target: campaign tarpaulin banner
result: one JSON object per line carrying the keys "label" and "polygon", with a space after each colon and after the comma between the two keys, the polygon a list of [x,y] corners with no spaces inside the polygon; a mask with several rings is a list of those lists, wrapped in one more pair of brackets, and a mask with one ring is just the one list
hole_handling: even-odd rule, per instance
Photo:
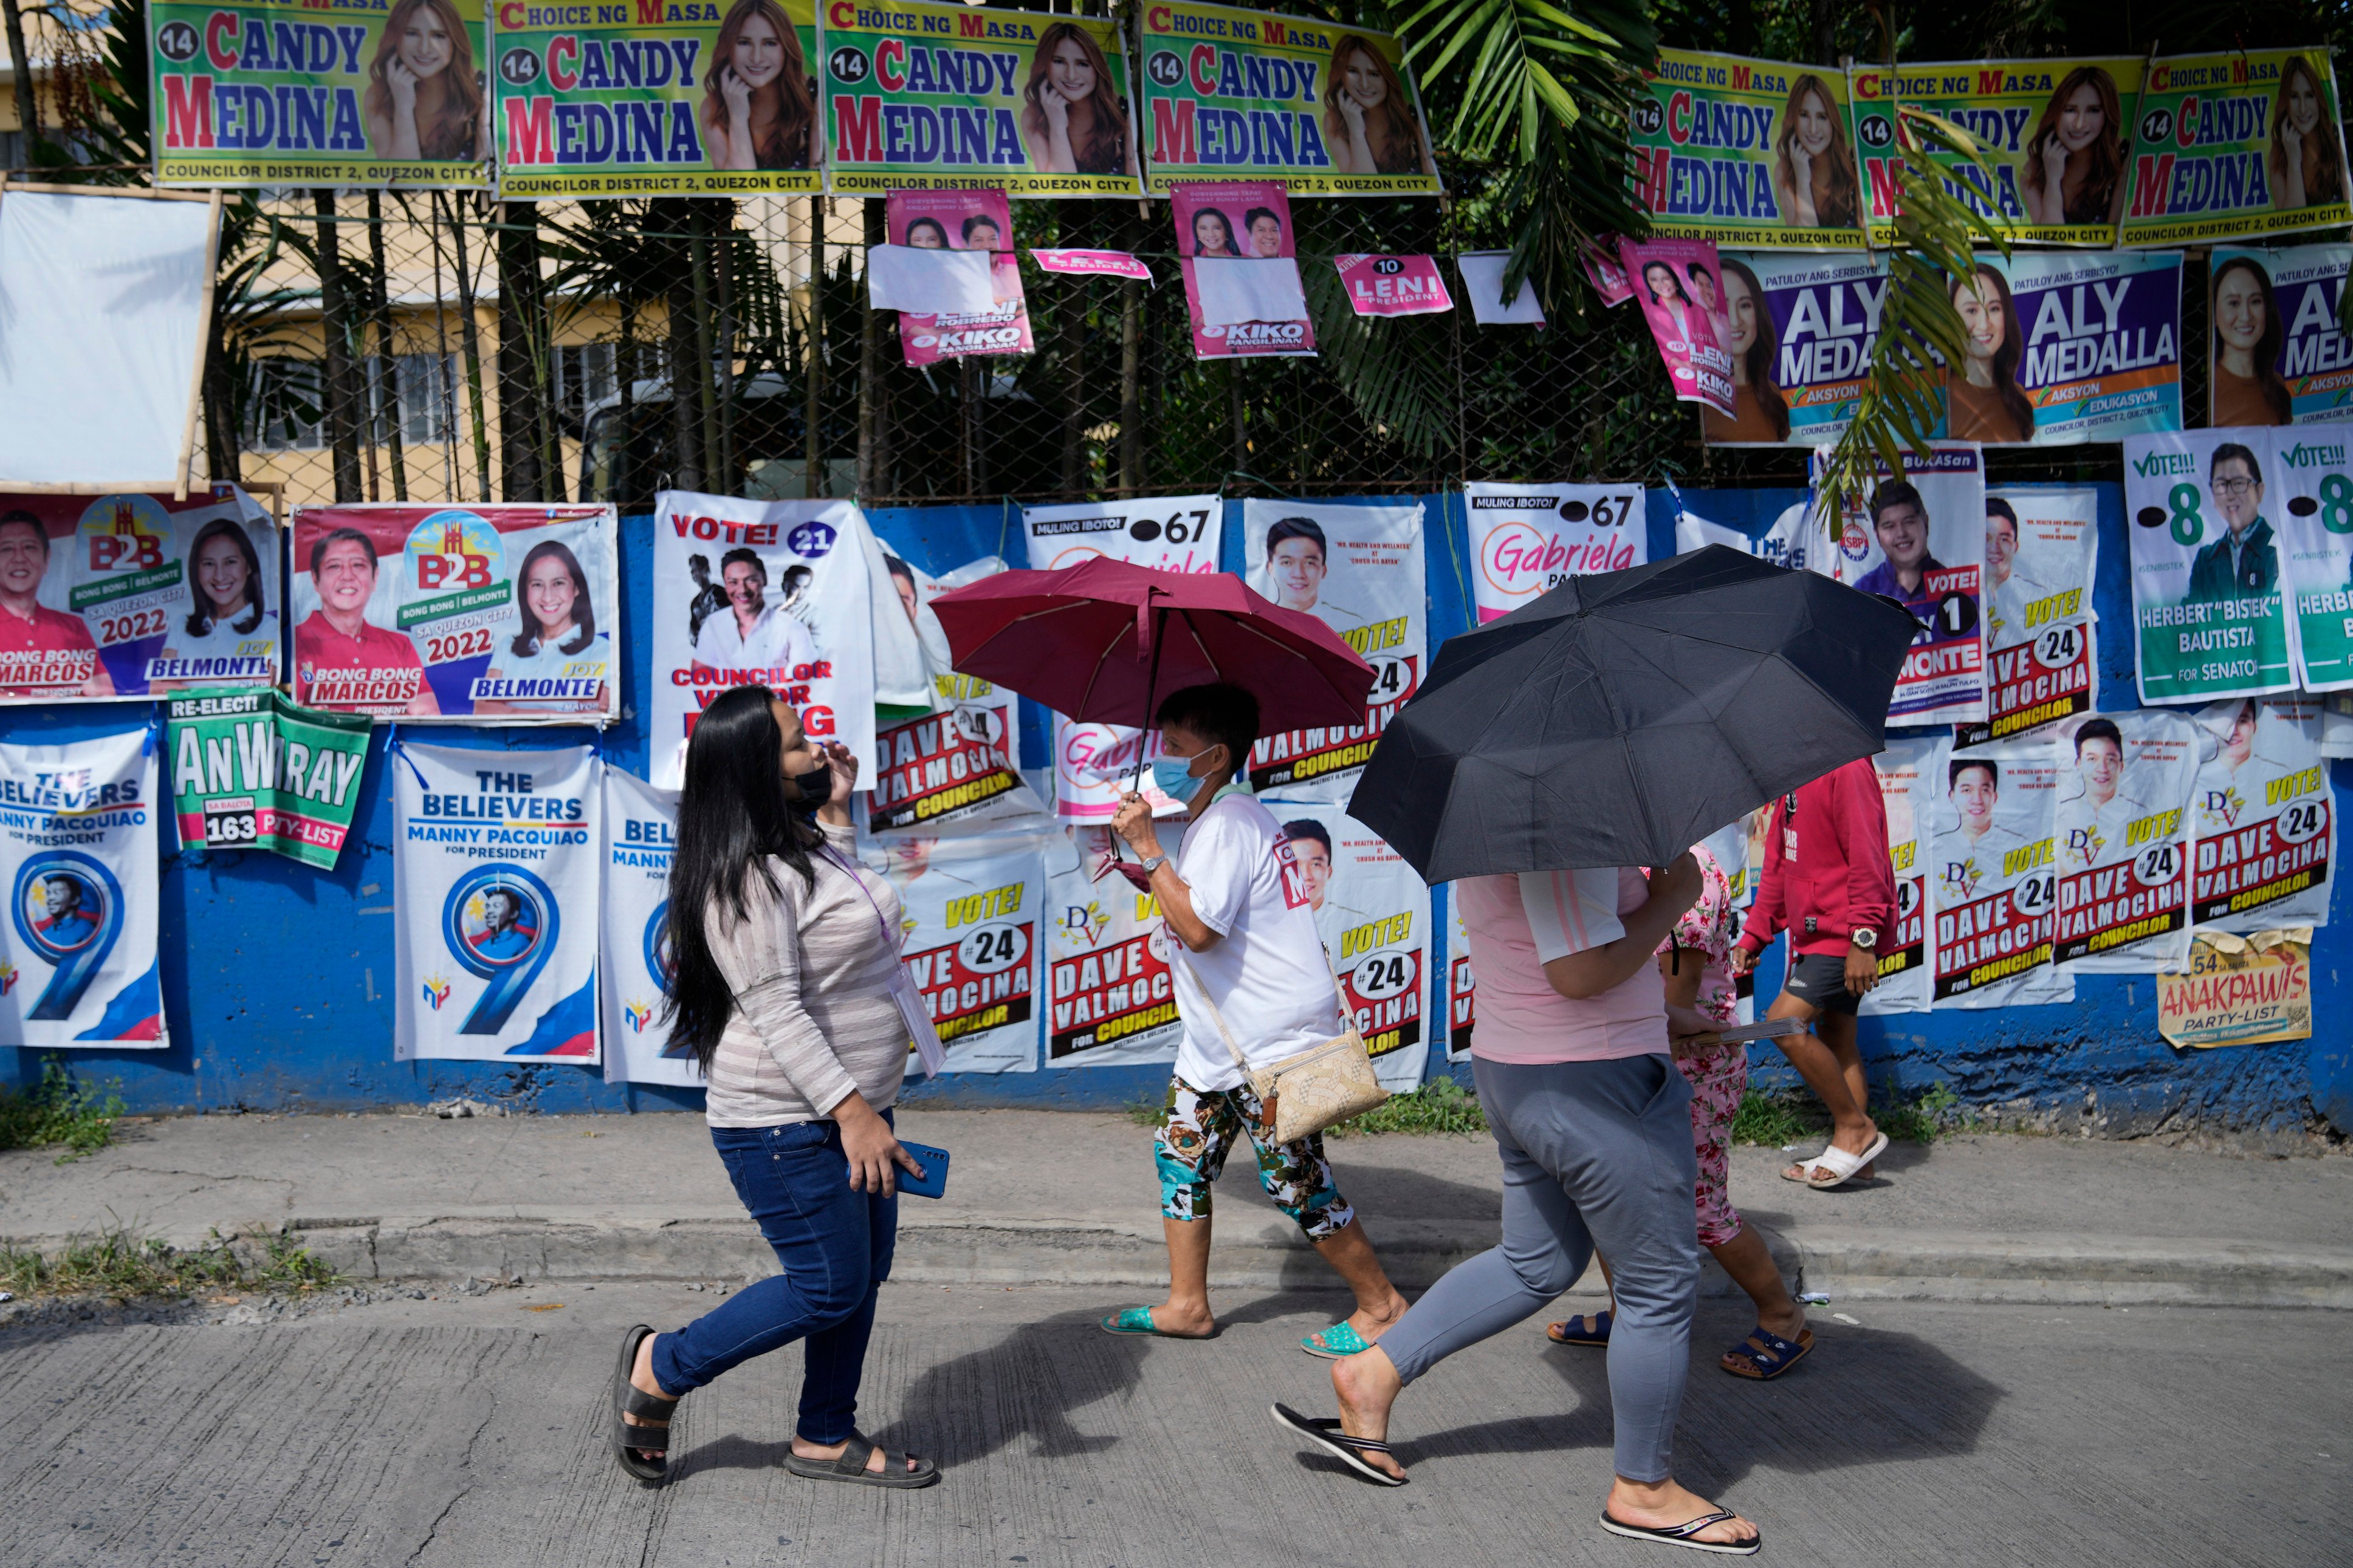
{"label": "campaign tarpaulin banner", "polygon": [[[1212,574],[1218,570],[1224,502],[1212,495],[1146,498],[1025,508],[1022,514],[1029,568],[1053,571],[1100,555],[1162,570]],[[1152,784],[1148,764],[1158,750],[1158,733],[1105,722],[1077,723],[1057,713],[1050,729],[1056,814],[1066,819],[1108,822],[1129,787],[1138,787],[1160,815],[1182,808]]]}
{"label": "campaign tarpaulin banner", "polygon": [[2264,473],[2274,488],[2266,493],[2266,515],[2275,520],[2292,622],[2297,685],[2309,692],[2353,688],[2353,478],[2348,478],[2353,444],[2346,433],[2321,427],[2300,432],[2284,429],[2270,433],[2271,459]]}
{"label": "campaign tarpaulin banner", "polygon": [[1968,358],[1947,374],[1946,433],[1954,439],[1992,444],[2072,445],[2183,427],[2180,380],[2180,256],[2113,253],[2096,256],[2019,252],[2007,258],[1981,252],[1973,271],[1950,286]]}
{"label": "campaign tarpaulin banner", "polygon": [[2201,763],[2195,784],[2192,919],[2196,924],[2242,933],[2284,923],[2327,925],[2337,826],[2328,765],[2322,753],[2319,705],[2311,700],[2263,700],[2250,698],[2210,705],[2196,713]]}
{"label": "campaign tarpaulin banner", "polygon": [[2125,439],[2125,491],[2137,646],[2137,681],[2144,704],[2182,703],[2290,689],[2295,684],[2291,623],[2280,571],[2280,548],[2264,485],[2276,469],[2266,431],[2199,430]]}
{"label": "campaign tarpaulin banner", "polygon": [[1957,726],[1958,743],[1968,745],[2015,736],[2091,711],[2096,694],[2095,616],[2090,605],[2097,556],[2097,493],[2093,488],[2020,488],[1989,494],[1986,500],[1985,580],[1981,601],[1987,652],[1987,709],[1984,721]]}
{"label": "campaign tarpaulin banner", "polygon": [[1333,258],[1351,306],[1356,315],[1374,318],[1447,312],[1454,307],[1433,257],[1423,255],[1380,255],[1345,254]]}
{"label": "campaign tarpaulin banner", "polygon": [[1894,930],[1881,932],[1875,954],[1880,983],[1858,1004],[1862,1014],[1874,1015],[1928,1011],[1932,999],[1929,930],[1931,918],[1933,838],[1952,748],[1951,741],[1939,737],[1894,741],[1872,760],[1887,816],[1887,838],[1896,895]]}
{"label": "campaign tarpaulin banner", "polygon": [[0,745],[0,873],[11,889],[11,919],[0,931],[0,1045],[38,1048],[89,1046],[157,1049],[168,1045],[157,961],[158,853],[155,818],[158,770],[150,729],[52,746]]}
{"label": "campaign tarpaulin banner", "polygon": [[904,913],[902,960],[946,1050],[944,1072],[1026,1072],[1037,1070],[1043,918],[1051,920],[1043,856],[1048,838],[1068,839],[1041,822],[1035,828],[955,837],[907,833],[861,846],[860,856],[871,868],[886,876],[900,895]]}
{"label": "campaign tarpaulin banner", "polygon": [[1015,694],[973,678],[951,675],[941,679],[955,695],[949,705],[930,715],[878,731],[877,770],[870,785],[868,826],[877,834],[900,829],[936,830],[1042,811],[1045,806],[1018,773],[1018,705]]}
{"label": "campaign tarpaulin banner", "polygon": [[614,647],[618,617],[617,518],[613,507],[479,503],[464,506],[356,503],[296,508],[289,605],[293,618],[293,695],[305,705],[324,710],[412,719],[438,717],[499,723],[603,723],[618,713],[619,682]]}
{"label": "campaign tarpaulin banner", "polygon": [[1324,944],[1381,1082],[1395,1093],[1419,1086],[1427,1056],[1433,969],[1440,953],[1431,931],[1431,896],[1428,885],[1377,834],[1348,816],[1340,805],[1271,800],[1265,803],[1291,845]]}
{"label": "campaign tarpaulin banner", "polygon": [[2055,968],[2055,839],[2062,747],[2054,741],[2034,740],[1996,742],[1947,754],[1930,849],[1930,953],[1935,1006],[1973,1009],[2073,1001],[2073,970]]}
{"label": "campaign tarpaulin banner", "polygon": [[1345,801],[1379,737],[1400,706],[1416,693],[1428,667],[1426,567],[1422,505],[1361,505],[1248,500],[1243,504],[1244,579],[1252,589],[1282,607],[1314,615],[1375,669],[1362,724],[1293,731],[1263,736],[1252,750],[1247,773],[1254,790],[1293,800]]}
{"label": "campaign tarpaulin banner", "polygon": [[1650,212],[1652,235],[1705,239],[1728,247],[1862,250],[1862,193],[1850,134],[1847,82],[1841,70],[1675,49],[1661,49],[1645,95],[1635,98],[1630,114],[1636,200]]}
{"label": "campaign tarpaulin banner", "polygon": [[522,752],[396,744],[391,749],[397,921],[395,1059],[553,1060],[596,1064],[598,1057],[597,956],[601,840],[600,765],[591,746]]}
{"label": "campaign tarpaulin banner", "polygon": [[[1975,444],[1939,444],[1907,459],[1904,478],[1894,478],[1882,462],[1870,494],[1852,498],[1853,508],[1841,522],[1834,548],[1812,552],[1810,566],[1864,593],[1884,595],[1903,605],[1921,627],[1897,679],[1888,718],[1897,723],[1959,723],[1981,720],[1985,710],[1981,576],[1987,512],[1983,458]],[[1812,461],[1817,478],[1827,454],[1819,448]]]}
{"label": "campaign tarpaulin banner", "polygon": [[166,703],[166,745],[180,839],[186,847],[268,849],[319,868],[332,869],[347,839],[360,800],[372,721],[368,717],[301,708],[279,691],[221,689],[173,696]]}
{"label": "campaign tarpaulin banner", "polygon": [[1713,241],[1668,239],[1620,242],[1620,256],[1634,286],[1634,293],[1679,401],[1694,402],[1726,419],[1735,412],[1731,354],[1725,345],[1732,335]]}
{"label": "campaign tarpaulin banner", "polygon": [[1252,176],[1282,182],[1304,195],[1440,195],[1442,189],[1426,132],[1420,102],[1396,36],[1324,20],[1196,4],[1152,4],[1143,10],[1140,136],[1145,147],[1146,189],[1166,195],[1189,183]]}
{"label": "campaign tarpaulin banner", "polygon": [[665,490],[656,500],[652,760],[655,781],[668,786],[681,778],[683,745],[702,708],[732,686],[765,683],[797,712],[811,739],[844,743],[858,756],[863,780],[876,777],[875,704],[883,697],[885,662],[912,670],[910,700],[924,701],[920,647],[887,572],[862,512],[850,500],[760,501]]}
{"label": "campaign tarpaulin banner", "polygon": [[1119,24],[1111,18],[976,9],[935,0],[909,0],[891,7],[833,3],[826,7],[824,42],[830,190],[869,195],[890,190],[991,190],[1028,197],[1131,195],[1139,194],[1126,59]]}
{"label": "campaign tarpaulin banner", "polygon": [[394,0],[379,8],[322,11],[306,0],[241,0],[227,5],[167,0],[149,7],[150,133],[158,185],[257,185],[488,187],[491,150],[486,82],[491,67],[482,8],[446,0]]}
{"label": "campaign tarpaulin banner", "polygon": [[1835,544],[1824,539],[1813,523],[1810,507],[1802,502],[1787,507],[1757,534],[1714,521],[1679,503],[1676,517],[1676,551],[1681,553],[1719,543],[1785,568],[1801,570],[1819,558],[1836,550]]}
{"label": "campaign tarpaulin banner", "polygon": [[676,840],[678,792],[657,788],[617,768],[603,769],[601,940],[598,960],[606,1080],[701,1089],[707,1082],[690,1051],[670,1042],[666,1000],[675,967],[667,924],[670,868]]}
{"label": "campaign tarpaulin banner", "polygon": [[2218,931],[2199,931],[2192,942],[2185,971],[2158,975],[2158,1033],[2176,1047],[2200,1048],[2310,1038],[2312,1032],[2311,927],[2258,931],[2252,939]]}
{"label": "campaign tarpaulin banner", "polygon": [[1153,284],[1155,280],[1148,266],[1131,253],[1109,249],[1060,247],[1057,248],[1032,247],[1029,255],[1044,272],[1075,276],[1111,277]]}
{"label": "campaign tarpaulin banner", "polygon": [[1759,252],[1721,254],[1718,262],[1733,395],[1732,413],[1702,412],[1704,438],[1717,445],[1817,445],[1841,436],[1855,416],[1867,378],[1888,283],[1887,264],[1875,258]]}
{"label": "campaign tarpaulin banner", "polygon": [[2014,241],[2107,247],[2113,244],[2128,183],[2128,148],[2145,62],[2137,57],[1902,64],[1891,69],[1857,64],[1849,70],[1856,139],[1861,148],[1873,243],[1894,244],[1898,206],[1895,106],[1899,101],[1936,114],[1966,130],[1991,158],[1990,174],[1963,155],[1929,146],[1912,153],[1936,167],[1947,189],[1998,234]]}
{"label": "campaign tarpaulin banner", "polygon": [[1457,900],[1450,896],[1447,995],[1448,1001],[1447,1059],[1451,1063],[1470,1059],[1475,1036],[1475,976],[1472,965],[1469,940]]}
{"label": "campaign tarpaulin banner", "polygon": [[1046,1066],[1050,1068],[1174,1063],[1182,1031],[1169,967],[1168,938],[1155,898],[1116,877],[1097,881],[1077,841],[1086,830],[1072,828],[1048,835],[1046,842]]}
{"label": "campaign tarpaulin banner", "polygon": [[2199,763],[2199,734],[2186,714],[2160,710],[2141,710],[2070,721],[2055,736],[2064,746],[2057,817],[2056,963],[2096,973],[2151,973],[2178,966],[2184,955],[2189,923],[2191,793]]}
{"label": "campaign tarpaulin banner", "polygon": [[121,493],[95,496],[0,493],[0,700],[55,701],[158,695],[194,685],[274,685],[280,678],[279,533],[270,517],[240,489],[225,485],[181,501],[165,495]]}
{"label": "campaign tarpaulin banner", "polygon": [[1579,254],[1585,273],[1603,307],[1613,307],[1633,297],[1632,286],[1616,253],[1617,237],[1606,236],[1583,247]]}
{"label": "campaign tarpaulin banner", "polygon": [[965,312],[898,312],[898,325],[904,363],[916,368],[955,356],[1018,354],[1032,352],[1034,343],[1013,240],[1009,202],[1002,190],[922,190],[892,192],[885,201],[886,226],[892,245],[918,248],[989,252],[990,305],[986,310]]}
{"label": "campaign tarpaulin banner", "polygon": [[1275,180],[1187,184],[1176,188],[1170,199],[1197,359],[1240,357],[1314,357],[1315,342],[1297,265],[1293,225],[1284,187]]}
{"label": "campaign tarpaulin banner", "polygon": [[1471,482],[1462,487],[1472,574],[1472,596],[1479,625],[1497,619],[1577,575],[1620,570],[1643,563],[1647,558],[1646,509],[1641,485],[1543,485]]}
{"label": "campaign tarpaulin banner", "polygon": [[823,135],[816,67],[820,40],[813,0],[639,0],[636,5],[550,6],[508,3],[492,6],[501,195],[512,197],[753,196],[818,191]]}
{"label": "campaign tarpaulin banner", "polygon": [[2311,245],[2271,249],[2215,248],[2210,258],[2208,283],[2211,330],[2208,425],[2214,427],[2271,426],[2353,420],[2353,340],[2343,331],[2337,312],[2353,258],[2353,245]]}
{"label": "campaign tarpaulin banner", "polygon": [[2120,238],[2126,247],[2227,240],[2346,224],[2351,217],[2333,68],[2328,48],[2243,50],[2153,60],[2135,119],[2132,176]]}

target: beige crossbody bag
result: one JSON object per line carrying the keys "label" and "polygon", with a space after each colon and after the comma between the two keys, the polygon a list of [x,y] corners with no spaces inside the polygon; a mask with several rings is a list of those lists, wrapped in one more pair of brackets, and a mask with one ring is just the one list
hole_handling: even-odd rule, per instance
{"label": "beige crossbody bag", "polygon": [[[1345,1031],[1264,1068],[1252,1068],[1240,1050],[1219,1009],[1195,973],[1192,979],[1229,1049],[1261,1103],[1261,1123],[1281,1143],[1314,1135],[1336,1123],[1377,1107],[1390,1096],[1377,1081],[1366,1047],[1335,971],[1332,978]],[[1184,951],[1172,938],[1172,948]]]}

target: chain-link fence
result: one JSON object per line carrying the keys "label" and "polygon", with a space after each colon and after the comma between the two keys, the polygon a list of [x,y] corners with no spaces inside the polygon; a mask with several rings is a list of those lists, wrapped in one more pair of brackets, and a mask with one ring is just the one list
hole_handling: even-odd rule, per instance
{"label": "chain-link fence", "polygon": [[1022,270],[1035,353],[907,365],[892,314],[866,305],[863,248],[881,238],[881,203],[834,197],[502,205],[468,195],[304,191],[233,197],[225,223],[201,444],[212,478],[284,485],[288,500],[608,500],[635,510],[666,487],[775,498],[857,494],[871,504],[925,504],[1176,491],[1355,493],[1420,490],[1467,479],[1651,479],[1702,467],[1695,416],[1675,403],[1637,314],[1553,301],[1551,327],[1478,328],[1468,312],[1370,321],[1352,313],[1330,258],[1350,252],[1452,253],[1500,243],[1440,202],[1299,202],[1297,245],[1320,349],[1317,358],[1197,363],[1166,205],[1111,200],[1018,204],[1017,243],[1132,249],[1154,268],[1157,286]]}

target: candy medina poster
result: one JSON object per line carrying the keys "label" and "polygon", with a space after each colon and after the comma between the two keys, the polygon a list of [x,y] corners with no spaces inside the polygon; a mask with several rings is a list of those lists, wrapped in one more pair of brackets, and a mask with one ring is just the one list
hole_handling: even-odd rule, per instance
{"label": "candy medina poster", "polygon": [[2251,50],[2159,58],[2153,62],[2136,113],[2130,191],[2120,241],[2127,247],[2250,237],[2346,224],[2352,216],[2333,68],[2327,49]]}
{"label": "candy medina poster", "polygon": [[1703,239],[1740,247],[1862,250],[1862,194],[1850,135],[1847,82],[1841,70],[1662,48],[1648,89],[1631,106],[1629,127],[1635,155],[1636,199],[1651,213],[1652,236]]}

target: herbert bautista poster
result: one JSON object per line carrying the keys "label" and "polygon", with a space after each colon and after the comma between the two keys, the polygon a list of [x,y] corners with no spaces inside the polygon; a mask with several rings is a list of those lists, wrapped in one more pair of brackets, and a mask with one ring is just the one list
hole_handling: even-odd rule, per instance
{"label": "herbert bautista poster", "polygon": [[154,816],[158,773],[152,729],[142,729],[59,746],[0,745],[0,871],[11,890],[10,917],[0,931],[0,1045],[36,1047],[90,1046],[161,1047],[167,1044],[157,963],[157,844]]}
{"label": "herbert bautista poster", "polygon": [[591,1064],[598,1060],[596,987],[601,792],[594,748],[519,752],[401,745],[392,749],[397,910],[396,1059],[555,1060]]}
{"label": "herbert bautista poster", "polygon": [[1362,724],[1268,734],[1254,746],[1248,769],[1253,788],[1295,800],[1345,801],[1380,735],[1399,707],[1415,694],[1428,662],[1423,509],[1420,505],[1364,505],[1250,500],[1242,503],[1247,584],[1273,603],[1320,618],[1375,669]]}
{"label": "herbert bautista poster", "polygon": [[290,601],[294,618],[294,698],[310,707],[412,720],[439,717],[502,723],[603,723],[617,714],[619,682],[613,647],[618,613],[617,513],[612,507],[491,504],[459,507],[386,503],[296,508]]}
{"label": "herbert bautista poster", "polygon": [[242,491],[224,485],[212,495],[176,501],[166,496],[129,493],[97,496],[0,494],[0,700],[54,701],[157,696],[195,685],[274,685],[280,677],[279,534],[269,514]]}
{"label": "herbert bautista poster", "polygon": [[886,876],[901,897],[906,928],[901,958],[946,1050],[944,1070],[954,1072],[1025,1072],[1037,1070],[1040,912],[1048,903],[1042,855],[1049,838],[1068,840],[1041,821],[1034,829],[953,837],[912,833],[868,842],[860,851],[868,866]]}
{"label": "herbert bautista poster", "polygon": [[652,786],[614,767],[603,770],[602,941],[600,972],[606,1080],[701,1089],[705,1081],[699,1066],[682,1046],[672,1049],[665,1008],[673,966],[667,929],[669,875],[675,842],[678,793]]}

